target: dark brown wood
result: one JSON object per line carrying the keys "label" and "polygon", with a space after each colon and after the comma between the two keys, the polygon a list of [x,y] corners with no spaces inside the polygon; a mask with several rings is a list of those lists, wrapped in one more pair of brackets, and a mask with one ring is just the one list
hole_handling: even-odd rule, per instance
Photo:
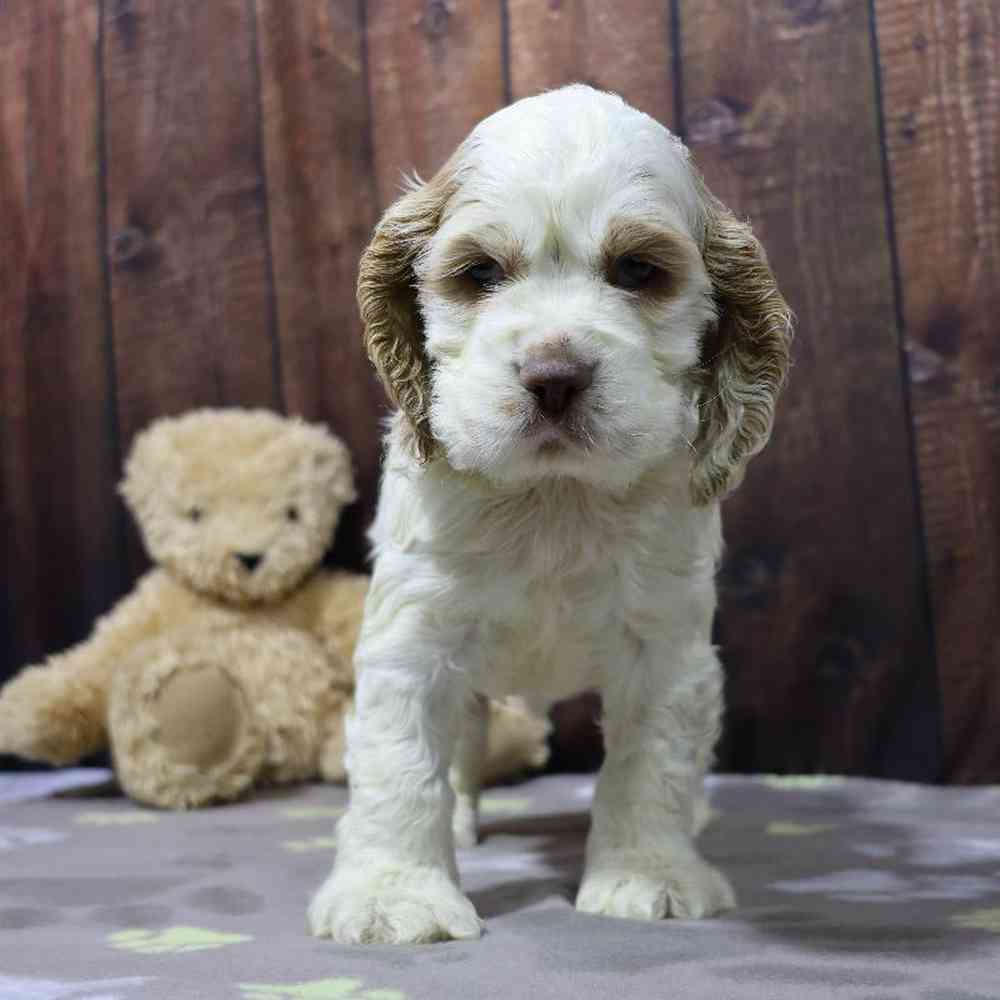
{"label": "dark brown wood", "polygon": [[434,173],[479,120],[505,103],[505,82],[502,4],[494,0],[473,0],[457,3],[440,0],[370,0],[366,3],[368,70],[374,129],[374,163],[379,208],[384,209],[401,192],[403,175],[415,171],[425,178]]}
{"label": "dark brown wood", "polygon": [[[988,0],[836,0],[751,4],[699,0],[613,5],[586,0],[301,0],[175,0],[0,0],[0,674],[81,637],[143,565],[138,546],[114,493],[122,453],[149,419],[200,405],[265,405],[326,422],[352,447],[363,497],[344,521],[333,559],[357,567],[376,494],[382,394],[362,353],[353,289],[358,256],[379,213],[398,195],[404,171],[432,175],[477,121],[513,98],[578,79],[615,91],[686,136],[715,191],[755,222],[800,322],[795,364],[771,445],[725,510],[729,548],[721,574],[718,634],[729,677],[729,713],[721,767],[785,771],[840,770],[955,781],[1000,781],[1000,628],[1000,346],[993,330],[1000,305],[1000,9]],[[592,699],[560,707],[553,752],[561,766],[592,766],[600,749]]]}
{"label": "dark brown wood", "polygon": [[[22,656],[31,658],[42,644],[40,562],[30,563],[30,540],[38,533],[28,477],[30,441],[24,347],[24,325],[28,294],[27,178],[24,160],[27,107],[24,79],[28,49],[30,0],[0,10],[0,93],[5,94],[0,109],[0,217],[4,220],[0,235],[0,383],[0,432],[3,438],[0,453],[0,550],[4,579],[9,582],[0,592],[1,677],[14,672]],[[31,567],[30,572],[17,575],[22,567]]]}
{"label": "dark brown wood", "polygon": [[553,0],[544,4],[533,0],[509,0],[511,84],[514,98],[574,82],[583,82],[618,94],[669,127],[673,123],[674,107],[670,4],[645,0],[624,6],[596,0]]}
{"label": "dark brown wood", "polygon": [[361,499],[345,516],[333,556],[339,564],[361,566],[367,549],[364,533],[373,513],[377,487],[384,396],[364,351],[354,291],[358,261],[376,219],[360,7],[355,4],[331,4],[325,0],[309,0],[291,5],[279,0],[256,0],[266,171],[278,325],[280,372],[287,411],[329,424],[351,448]]}
{"label": "dark brown wood", "polygon": [[1000,307],[1000,6],[989,0],[876,0],[886,144],[891,182],[909,376],[924,517],[941,697],[946,781],[995,783],[1000,775],[1000,509],[1000,339],[996,333]]}
{"label": "dark brown wood", "polygon": [[796,360],[770,448],[752,464],[745,486],[724,507],[729,550],[721,578],[720,639],[729,677],[728,737],[722,752],[722,766],[765,770],[859,772],[928,779],[939,776],[940,755],[934,718],[936,691],[928,629],[908,426],[901,379],[868,11],[864,0],[830,3],[746,5],[720,0],[680,0],[679,11],[684,120],[688,141],[712,189],[739,213],[751,217],[798,319]]}
{"label": "dark brown wood", "polygon": [[202,405],[279,406],[276,376],[258,118],[259,97],[252,13],[245,0],[175,0],[109,0],[104,6],[108,244],[120,421],[124,444],[152,418]]}
{"label": "dark brown wood", "polygon": [[101,238],[98,10],[97,0],[67,0],[56,5],[14,0],[0,5],[0,421],[0,532],[3,536],[0,676],[81,638],[122,589],[115,491],[118,463],[107,333]]}

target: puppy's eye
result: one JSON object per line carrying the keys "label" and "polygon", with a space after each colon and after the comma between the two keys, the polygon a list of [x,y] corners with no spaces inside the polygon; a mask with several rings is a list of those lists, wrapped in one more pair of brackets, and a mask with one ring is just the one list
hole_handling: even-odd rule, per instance
{"label": "puppy's eye", "polygon": [[638,290],[650,283],[657,271],[656,266],[648,261],[632,256],[623,256],[616,259],[612,264],[609,270],[609,280],[614,286],[627,290]]}
{"label": "puppy's eye", "polygon": [[287,521],[292,522],[299,522],[299,511],[297,507],[293,505],[286,507],[285,516]]}
{"label": "puppy's eye", "polygon": [[197,523],[202,519],[204,512],[202,508],[198,506],[192,506],[187,510],[186,515],[191,522]]}
{"label": "puppy's eye", "polygon": [[494,288],[502,282],[505,276],[502,266],[492,259],[483,259],[472,264],[463,271],[462,275],[468,278],[480,288],[486,290]]}

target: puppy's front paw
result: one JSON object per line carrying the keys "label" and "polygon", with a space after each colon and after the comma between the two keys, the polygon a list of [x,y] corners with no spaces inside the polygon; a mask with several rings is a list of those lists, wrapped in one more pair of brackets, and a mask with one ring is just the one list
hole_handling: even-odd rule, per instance
{"label": "puppy's front paw", "polygon": [[721,872],[698,858],[656,874],[609,869],[600,870],[586,874],[576,900],[576,907],[583,912],[623,918],[653,920],[669,916],[685,919],[696,919],[710,916],[735,907],[735,895],[728,881]]}
{"label": "puppy's front paw", "polygon": [[450,881],[444,873],[426,869],[372,870],[361,875],[333,872],[314,897],[309,908],[309,922],[313,935],[331,938],[341,943],[424,943],[454,939],[474,939],[481,936],[482,924],[472,904]]}

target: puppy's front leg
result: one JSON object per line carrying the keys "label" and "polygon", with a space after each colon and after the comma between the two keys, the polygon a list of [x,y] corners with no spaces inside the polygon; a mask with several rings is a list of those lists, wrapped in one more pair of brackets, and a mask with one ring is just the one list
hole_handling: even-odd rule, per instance
{"label": "puppy's front leg", "polygon": [[585,912],[639,919],[656,919],[667,916],[693,918],[709,916],[736,905],[733,892],[725,877],[700,857],[693,843],[695,802],[717,736],[721,705],[721,669],[709,643],[698,641],[683,646],[645,643],[636,665],[612,679],[604,692],[606,757],[596,788],[585,870],[576,905]]}
{"label": "puppy's front leg", "polygon": [[413,943],[481,936],[481,923],[472,905],[459,890],[451,826],[453,795],[447,777],[462,683],[430,650],[425,650],[394,628],[398,641],[363,642],[357,657],[359,673],[354,714],[347,727],[347,763],[351,792],[349,809],[338,825],[337,853],[333,870],[310,904],[309,917],[313,933],[347,943]]}

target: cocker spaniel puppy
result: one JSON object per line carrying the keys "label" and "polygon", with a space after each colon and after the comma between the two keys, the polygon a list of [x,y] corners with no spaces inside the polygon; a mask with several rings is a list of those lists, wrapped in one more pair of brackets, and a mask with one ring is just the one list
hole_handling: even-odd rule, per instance
{"label": "cocker spaniel puppy", "polygon": [[[722,674],[710,637],[721,536],[718,500],[740,483],[747,461],[766,444],[788,359],[791,319],[757,239],[705,187],[682,143],[656,122],[609,94],[576,85],[517,102],[481,122],[432,181],[416,185],[387,211],[360,263],[359,298],[369,354],[398,408],[391,424],[379,508],[372,532],[376,565],[357,656],[356,713],[348,728],[351,803],[339,826],[336,865],[310,905],[312,931],[345,942],[416,942],[480,936],[482,923],[458,884],[452,814],[467,840],[475,806],[474,764],[481,745],[475,709],[477,696],[519,693],[539,707],[587,688],[603,692],[606,759],[598,781],[578,907],[585,912],[643,919],[708,916],[735,904],[726,878],[700,857],[693,842],[699,791],[720,726]],[[457,756],[458,805],[447,774]]]}

